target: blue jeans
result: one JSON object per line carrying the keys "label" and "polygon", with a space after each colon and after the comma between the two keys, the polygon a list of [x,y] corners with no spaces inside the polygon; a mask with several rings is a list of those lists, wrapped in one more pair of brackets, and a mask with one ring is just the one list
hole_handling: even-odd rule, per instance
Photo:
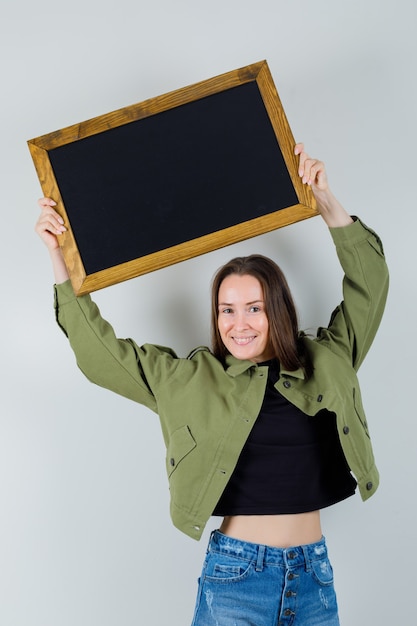
{"label": "blue jeans", "polygon": [[216,530],[211,535],[199,585],[195,612],[192,626],[339,626],[337,603],[334,589],[332,568],[328,558],[325,539],[313,544],[283,549],[245,542],[227,536]]}

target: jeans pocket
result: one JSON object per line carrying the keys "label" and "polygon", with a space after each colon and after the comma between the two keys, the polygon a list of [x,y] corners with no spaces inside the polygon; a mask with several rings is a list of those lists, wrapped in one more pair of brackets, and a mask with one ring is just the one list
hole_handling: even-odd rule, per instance
{"label": "jeans pocket", "polygon": [[334,580],[333,574],[333,570],[330,562],[327,556],[319,560],[314,561],[311,563],[312,571],[313,576],[320,585],[325,586],[329,586],[333,584]]}
{"label": "jeans pocket", "polygon": [[252,563],[234,556],[214,552],[209,554],[207,560],[205,568],[205,579],[212,582],[225,583],[239,582],[248,576],[251,570]]}

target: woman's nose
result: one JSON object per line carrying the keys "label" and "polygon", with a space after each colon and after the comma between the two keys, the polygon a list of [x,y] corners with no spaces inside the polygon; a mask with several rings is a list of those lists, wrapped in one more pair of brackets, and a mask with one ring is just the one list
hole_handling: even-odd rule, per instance
{"label": "woman's nose", "polygon": [[244,329],[248,327],[248,324],[246,314],[243,312],[239,312],[236,314],[235,321],[235,328],[238,330]]}

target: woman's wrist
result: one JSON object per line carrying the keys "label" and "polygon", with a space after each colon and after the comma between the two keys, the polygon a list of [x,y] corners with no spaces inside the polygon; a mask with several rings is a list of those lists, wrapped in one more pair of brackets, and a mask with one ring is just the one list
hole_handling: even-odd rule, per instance
{"label": "woman's wrist", "polygon": [[56,285],[62,283],[69,279],[69,276],[67,268],[60,248],[58,246],[57,248],[51,249],[49,251],[52,263],[55,281]]}
{"label": "woman's wrist", "polygon": [[350,224],[354,221],[349,214],[332,193],[328,187],[326,190],[322,190],[314,189],[314,195],[317,203],[317,207],[321,215],[328,227],[343,227]]}

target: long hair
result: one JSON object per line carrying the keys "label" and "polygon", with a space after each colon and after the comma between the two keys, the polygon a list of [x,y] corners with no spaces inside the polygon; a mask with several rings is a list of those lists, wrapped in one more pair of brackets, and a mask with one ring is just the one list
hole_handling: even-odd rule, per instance
{"label": "long hair", "polygon": [[212,282],[212,308],[211,317],[212,349],[215,356],[223,362],[228,352],[222,341],[218,327],[218,296],[220,285],[226,277],[233,274],[240,275],[250,275],[256,278],[261,284],[265,305],[265,311],[268,319],[270,340],[275,356],[284,368],[290,371],[303,368],[307,376],[311,374],[311,365],[300,337],[297,314],[293,299],[286,279],[282,271],[274,261],[262,255],[251,255],[246,257],[236,257],[220,268],[215,275]]}

